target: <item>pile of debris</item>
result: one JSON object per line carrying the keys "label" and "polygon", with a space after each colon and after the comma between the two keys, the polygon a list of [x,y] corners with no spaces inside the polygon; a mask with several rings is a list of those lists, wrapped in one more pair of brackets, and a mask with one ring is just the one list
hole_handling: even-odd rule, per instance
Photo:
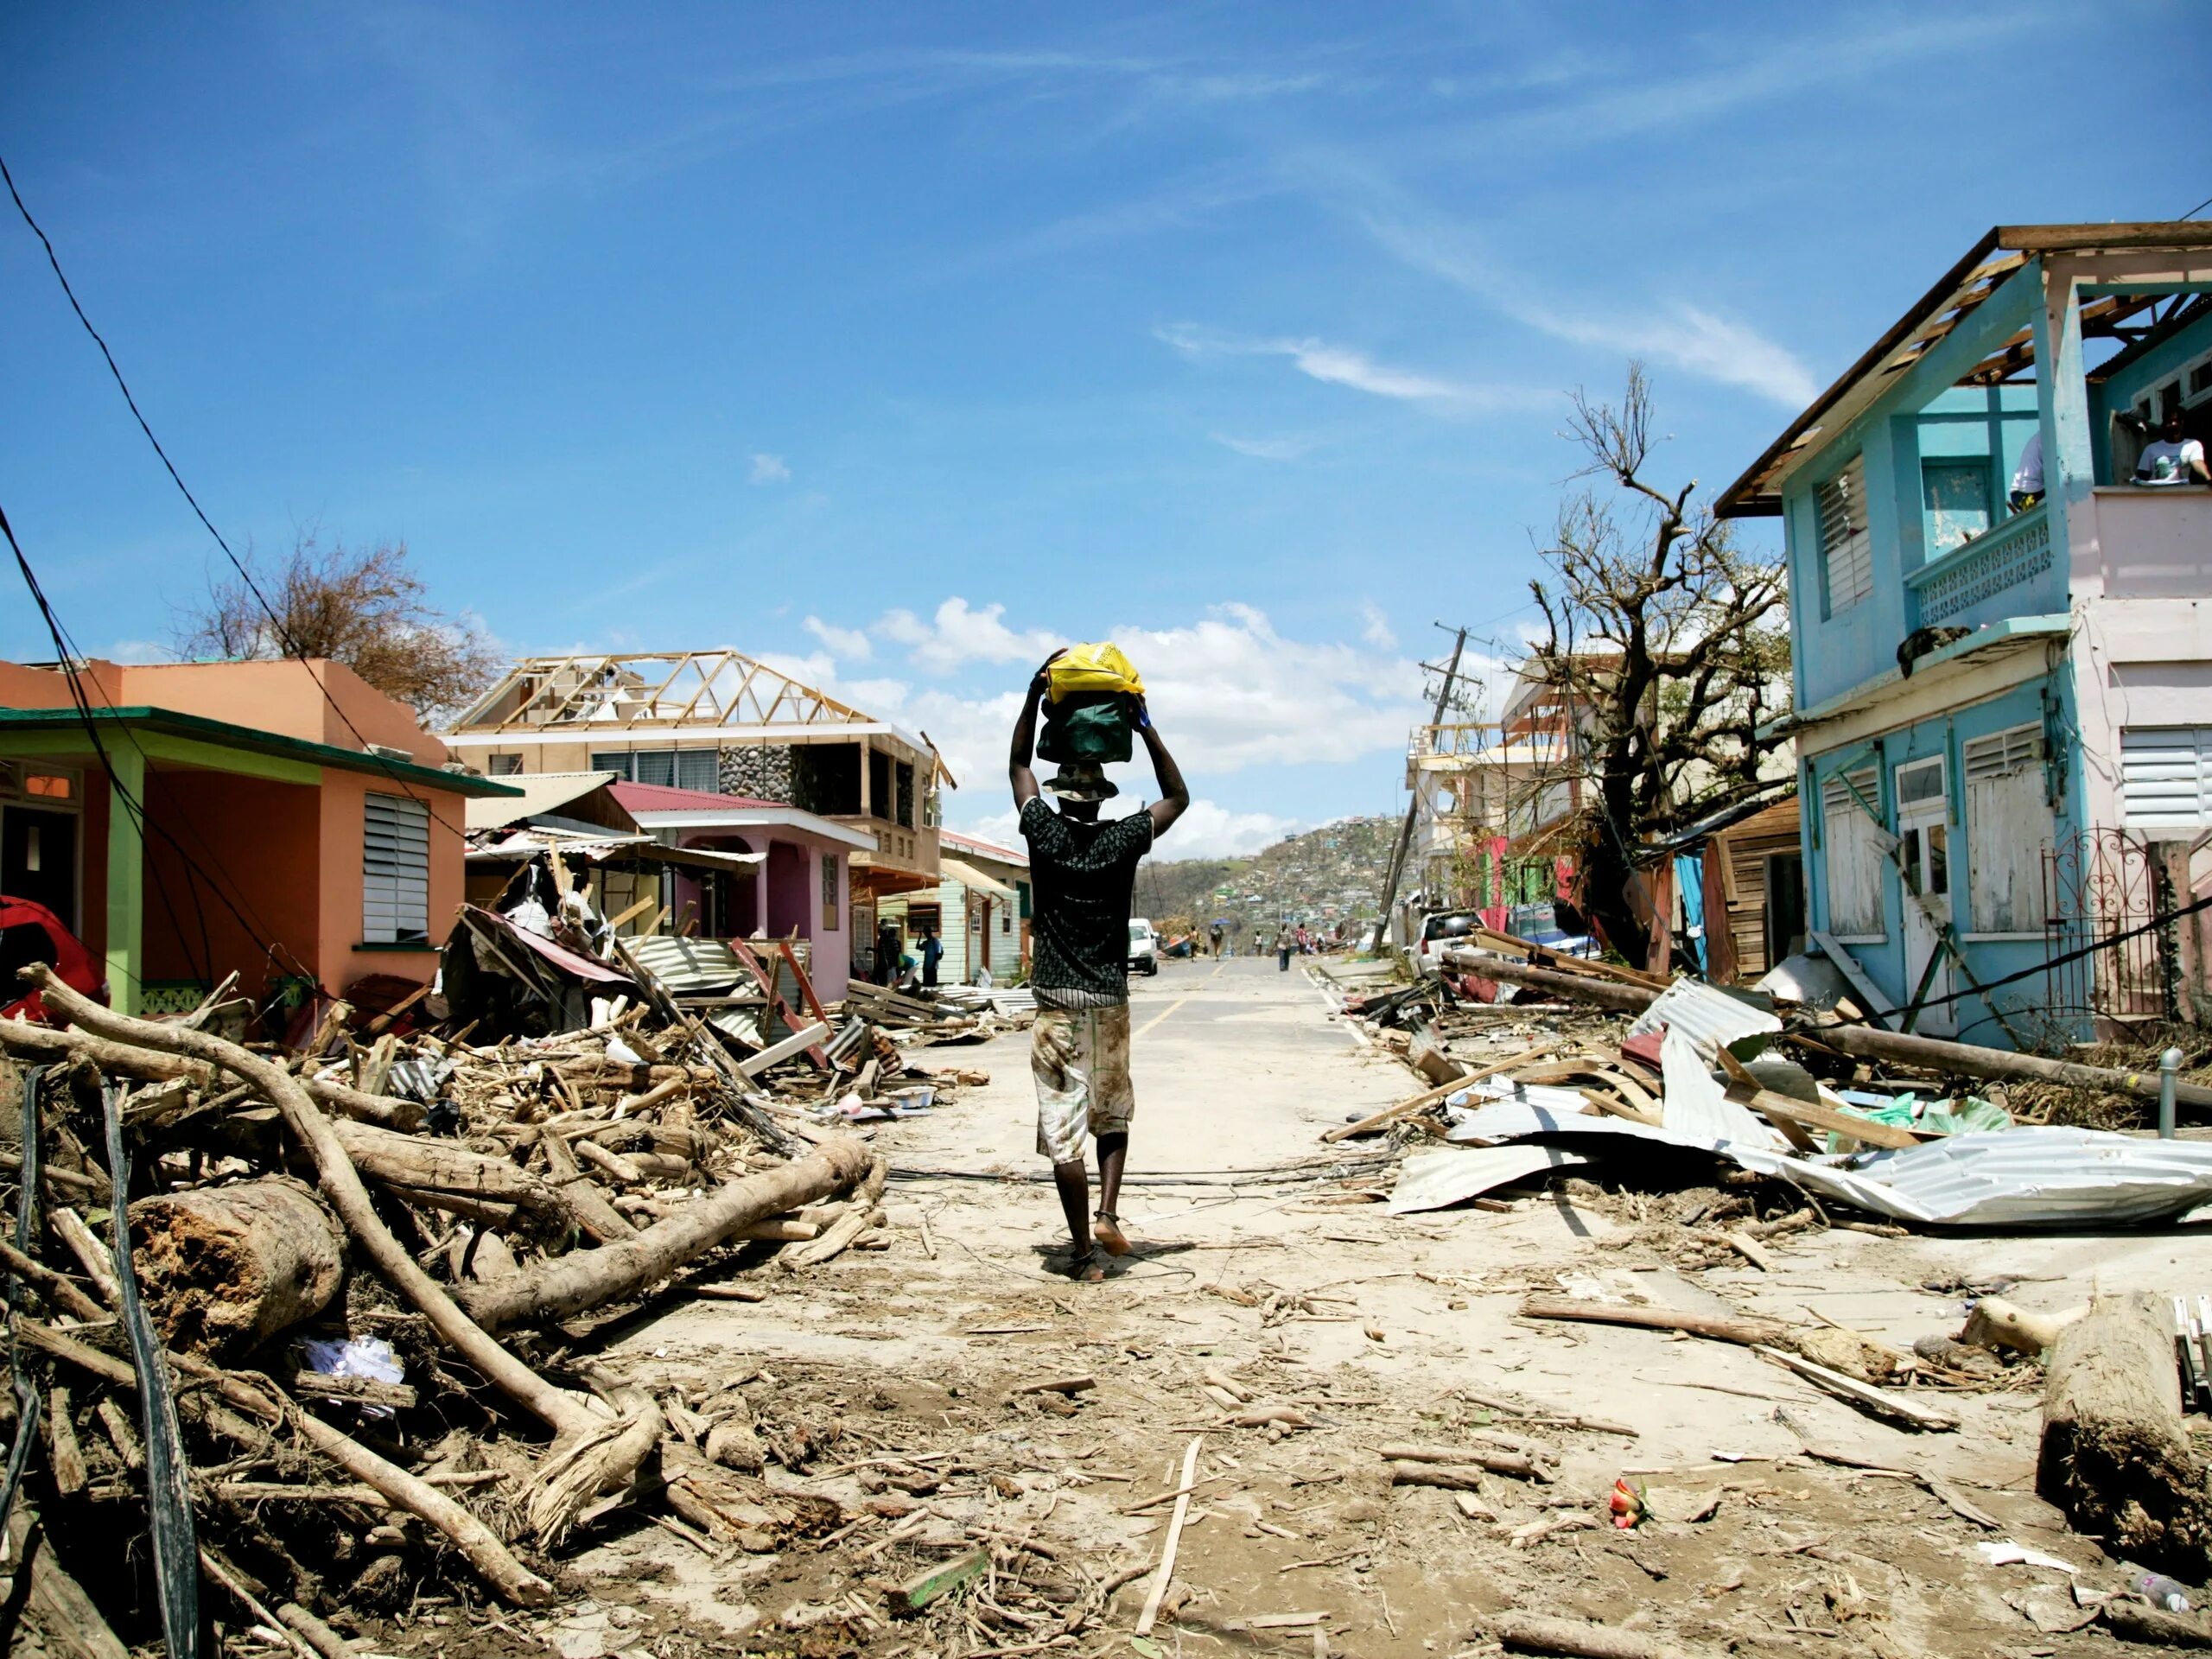
{"label": "pile of debris", "polygon": [[[9,1243],[13,1452],[1,1493],[18,1595],[64,1651],[121,1655],[112,1627],[189,1652],[202,1592],[223,1599],[213,1617],[300,1655],[347,1656],[342,1626],[435,1587],[524,1605],[550,1600],[552,1551],[632,1504],[715,1548],[766,1549],[842,1522],[760,1478],[780,1440],[733,1389],[683,1398],[594,1363],[592,1337],[642,1304],[685,1295],[763,1300],[751,1277],[887,1244],[884,1166],[855,1124],[924,1109],[983,1074],[913,1065],[906,1049],[1006,1014],[893,1022],[880,998],[823,1007],[790,946],[762,942],[556,938],[472,907],[448,951],[443,990],[370,1015],[331,1002],[303,1039],[245,1041],[231,1002],[166,1021],[124,1017],[29,968],[53,1026],[0,1020],[2,1166],[20,1171]],[[121,1564],[112,1541],[152,1516],[147,1563]]]}

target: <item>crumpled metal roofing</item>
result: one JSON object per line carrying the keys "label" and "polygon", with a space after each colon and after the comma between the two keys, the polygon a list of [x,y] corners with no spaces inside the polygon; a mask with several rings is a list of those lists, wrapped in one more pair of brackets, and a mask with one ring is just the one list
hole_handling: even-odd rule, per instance
{"label": "crumpled metal roofing", "polygon": [[1584,1155],[1559,1147],[1528,1145],[1464,1149],[1447,1148],[1411,1154],[1403,1160],[1386,1209],[1394,1215],[1442,1209],[1541,1171],[1579,1166],[1589,1162]]}
{"label": "crumpled metal roofing", "polygon": [[2212,1144],[2136,1137],[2101,1131],[2049,1126],[2024,1126],[2007,1131],[1953,1135],[1907,1150],[1866,1152],[1831,1162],[1731,1147],[1726,1154],[1747,1168],[1788,1179],[1825,1196],[1900,1220],[1960,1225],[2046,1226],[2151,1220],[2179,1212],[2212,1197]]}
{"label": "crumpled metal roofing", "polygon": [[1772,1012],[1755,1007],[1702,982],[1686,978],[1677,980],[1630,1024],[1630,1036],[1666,1029],[1678,1032],[1689,1039],[1700,1057],[1711,1063],[1717,1047],[1726,1046],[1738,1059],[1751,1058],[1782,1032],[1782,1022]]}

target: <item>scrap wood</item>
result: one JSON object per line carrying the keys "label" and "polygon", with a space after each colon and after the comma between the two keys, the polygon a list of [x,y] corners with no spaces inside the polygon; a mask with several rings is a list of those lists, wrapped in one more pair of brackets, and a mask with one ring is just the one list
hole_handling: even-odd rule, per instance
{"label": "scrap wood", "polygon": [[57,1560],[52,1540],[27,1503],[19,1500],[6,1518],[6,1557],[13,1583],[10,1595],[52,1652],[73,1659],[130,1659],[130,1652],[105,1621],[97,1606]]}
{"label": "scrap wood", "polygon": [[1639,1439],[1639,1431],[1630,1426],[1570,1413],[1564,1413],[1550,1408],[1524,1406],[1462,1389],[1454,1391],[1470,1403],[1535,1425],[1568,1427]]}
{"label": "scrap wood", "polygon": [[1985,1348],[2006,1348],[2034,1358],[2056,1346],[2064,1328],[2090,1312],[2088,1304],[2052,1314],[2032,1313],[1999,1296],[1978,1298],[1960,1335],[1960,1341]]}
{"label": "scrap wood", "polygon": [[1050,1392],[1070,1395],[1085,1391],[1096,1387],[1096,1378],[1088,1373],[1033,1382],[1020,1385],[1013,1391],[1016,1394]]}
{"label": "scrap wood", "polygon": [[1751,1316],[1719,1316],[1649,1306],[1603,1303],[1561,1296],[1532,1295],[1524,1300],[1520,1313],[1523,1318],[1611,1324],[1683,1332],[1755,1347],[1789,1340],[1789,1328],[1779,1322]]}
{"label": "scrap wood", "polygon": [[[627,1480],[638,1464],[620,1466],[620,1459],[636,1449],[640,1461],[651,1446],[639,1449],[638,1436],[607,1436],[602,1421],[569,1394],[545,1381],[493,1338],[398,1243],[378,1214],[329,1120],[283,1067],[209,1033],[118,1014],[73,991],[42,964],[33,964],[22,976],[39,988],[48,1007],[99,1035],[207,1061],[256,1086],[278,1108],[289,1129],[315,1162],[319,1187],[365,1255],[392,1287],[426,1319],[442,1341],[496,1389],[571,1444],[591,1443],[602,1453],[594,1471],[599,1483],[611,1489]],[[533,1516],[542,1535],[560,1532],[569,1520],[534,1502]]]}
{"label": "scrap wood", "polygon": [[1859,1404],[1916,1428],[1936,1432],[1954,1431],[1959,1427],[1959,1421],[1955,1415],[1877,1388],[1832,1369],[1763,1343],[1751,1344],[1755,1352]]}
{"label": "scrap wood", "polygon": [[1485,1622],[1488,1630],[1507,1648],[1540,1654],[1567,1656],[1571,1659],[1698,1659],[1694,1651],[1636,1632],[1578,1621],[1510,1611],[1491,1616]]}
{"label": "scrap wood", "polygon": [[1555,1052],[1562,1044],[1555,1040],[1534,1045],[1502,1061],[1474,1070],[1447,1083],[1444,1083],[1351,1124],[1341,1125],[1324,1132],[1319,1139],[1331,1143],[1371,1133],[1412,1113],[1437,1103],[1470,1084],[1512,1069],[1540,1055]]}
{"label": "scrap wood", "polygon": [[1550,1476],[1531,1459],[1519,1454],[1468,1452],[1462,1462],[1453,1464],[1398,1459],[1389,1464],[1392,1484],[1425,1486],[1480,1492],[1484,1490],[1480,1477],[1484,1473],[1509,1475],[1541,1481],[1548,1479]]}
{"label": "scrap wood", "polygon": [[1721,1065],[1732,1079],[1724,1091],[1730,1099],[1767,1116],[1786,1128],[1792,1124],[1853,1138],[1867,1145],[1888,1149],[1908,1150],[1936,1137],[1929,1134],[1878,1122],[1818,1103],[1808,1102],[1762,1087],[1753,1075],[1723,1046],[1717,1052]]}
{"label": "scrap wood", "polygon": [[[391,1507],[410,1512],[446,1536],[487,1582],[518,1605],[537,1605],[553,1599],[553,1586],[523,1566],[490,1529],[454,1500],[314,1414],[305,1412],[264,1379],[248,1380],[191,1357],[171,1353],[163,1356],[169,1367],[189,1379],[209,1383],[223,1401],[263,1422],[285,1425],[354,1478],[375,1490]],[[10,1323],[13,1336],[112,1384],[137,1390],[137,1376],[131,1365],[35,1321],[16,1315]]]}
{"label": "scrap wood", "polygon": [[[1179,1541],[1189,1512],[1191,1491],[1185,1490],[1178,1496],[1166,1530],[1161,1554],[1154,1580],[1134,1630],[1140,1637],[1149,1633],[1155,1621],[1173,1572]],[[1192,1438],[1185,1454],[1179,1486],[1187,1489],[1193,1485],[1204,1438],[1202,1434]]]}
{"label": "scrap wood", "polygon": [[[113,1041],[87,1030],[61,1029],[0,1018],[0,1046],[28,1060],[56,1063],[80,1056],[107,1075],[157,1083],[182,1080],[203,1088],[213,1086],[217,1069],[203,1061]],[[310,1095],[344,1116],[391,1128],[410,1128],[420,1123],[423,1108],[416,1102],[367,1095],[344,1084],[308,1077],[299,1080]]]}

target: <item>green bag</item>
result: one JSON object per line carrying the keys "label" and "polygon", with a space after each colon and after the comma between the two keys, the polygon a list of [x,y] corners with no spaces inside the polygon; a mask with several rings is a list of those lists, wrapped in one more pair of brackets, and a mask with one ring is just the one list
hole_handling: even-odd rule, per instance
{"label": "green bag", "polygon": [[1058,765],[1088,762],[1102,765],[1128,762],[1133,757],[1133,727],[1128,696],[1119,693],[1073,695],[1059,702],[1045,705],[1045,725],[1038,743],[1038,754],[1043,760]]}

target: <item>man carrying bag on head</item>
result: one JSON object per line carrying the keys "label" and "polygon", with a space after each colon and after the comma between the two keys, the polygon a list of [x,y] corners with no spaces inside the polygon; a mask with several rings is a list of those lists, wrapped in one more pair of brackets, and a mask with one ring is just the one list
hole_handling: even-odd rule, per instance
{"label": "man carrying bag on head", "polygon": [[[1031,1058],[1039,1095],[1039,1152],[1050,1160],[1071,1242],[1070,1276],[1093,1283],[1106,1276],[1100,1250],[1119,1256],[1131,1249],[1116,1211],[1135,1103],[1129,1072],[1130,1028],[1127,979],[1128,930],[1135,869],[1154,842],[1189,806],[1188,788],[1149,719],[1140,679],[1117,649],[1103,645],[1055,653],[1034,675],[1013,736],[1009,778],[1032,861],[1033,987],[1038,1007]],[[1103,772],[1105,760],[1131,758],[1130,730],[1142,736],[1164,798],[1132,816],[1101,823],[1098,807],[1119,791]],[[1044,787],[1059,797],[1058,811],[1045,803],[1032,764],[1040,702],[1053,697],[1044,757],[1059,760],[1059,771]],[[1091,1214],[1084,1150],[1086,1133],[1097,1140],[1100,1206]]]}

